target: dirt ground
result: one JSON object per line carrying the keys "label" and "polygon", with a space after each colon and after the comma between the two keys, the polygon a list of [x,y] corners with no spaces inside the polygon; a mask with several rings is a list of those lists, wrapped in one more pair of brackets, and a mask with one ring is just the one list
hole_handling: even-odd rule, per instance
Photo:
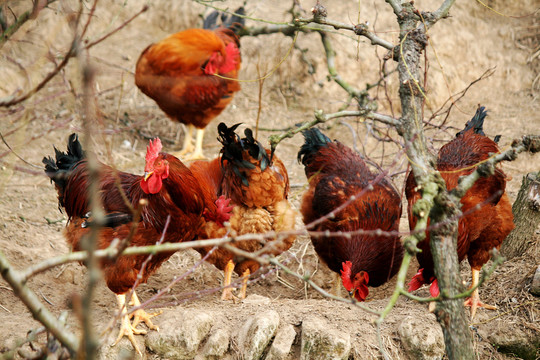
{"label": "dirt ground", "polygon": [[[454,135],[473,114],[478,104],[486,105],[490,113],[484,127],[488,136],[502,135],[500,146],[505,150],[514,138],[527,134],[540,133],[538,59],[538,15],[539,1],[525,0],[518,3],[494,0],[485,2],[492,10],[476,1],[457,2],[452,9],[451,17],[435,25],[430,31],[426,116],[440,108],[450,96],[460,92],[489,69],[495,69],[490,77],[473,85],[451,112],[446,127],[426,130],[436,150]],[[0,129],[6,141],[22,159],[9,152],[4,144],[0,145],[0,248],[14,267],[21,269],[69,251],[62,234],[66,218],[58,210],[55,190],[40,169],[42,156],[53,154],[53,145],[63,149],[70,132],[82,132],[80,61],[73,58],[68,67],[28,101],[10,108],[0,108]],[[167,150],[177,150],[176,139],[179,127],[168,120],[155,104],[134,86],[133,73],[138,55],[149,44],[173,32],[201,24],[198,14],[205,12],[204,6],[187,0],[173,3],[160,0],[152,3],[148,11],[117,33],[93,48],[85,58],[96,68],[96,102],[101,120],[93,149],[103,161],[125,171],[142,173],[147,136],[161,136]],[[261,74],[273,73],[265,80],[260,105],[258,81],[245,81],[230,106],[206,129],[204,150],[208,156],[217,156],[216,126],[219,120],[231,125],[240,121],[253,128],[261,105],[259,139],[264,142],[275,131],[312,118],[316,108],[330,113],[347,106],[347,94],[327,77],[328,73],[319,34],[300,34],[290,55],[291,38],[278,34],[241,38],[243,65],[239,78],[253,80]],[[77,5],[68,1],[59,1],[27,24],[0,50],[0,97],[23,93],[36,84],[53,68],[51,60],[59,62],[71,39],[68,21]],[[484,301],[499,306],[496,312],[480,311],[473,325],[481,334],[494,330],[513,332],[518,328],[531,336],[539,336],[539,300],[528,293],[533,271],[540,262],[540,245],[538,241],[526,254],[503,264],[480,291]],[[224,306],[217,298],[222,276],[220,271],[207,263],[192,269],[201,257],[194,250],[174,254],[148,282],[137,289],[142,300],[147,299],[180,275],[193,270],[153,307],[180,305],[218,310]],[[317,292],[291,276],[269,269],[270,273],[263,279],[256,275],[248,293],[271,297],[273,306],[286,314],[308,307],[312,314],[332,319],[337,326],[348,326],[356,320],[349,307],[327,301]],[[386,52],[344,32],[331,36],[336,52],[336,67],[341,76],[360,89],[379,80],[381,62]],[[70,263],[35,276],[28,284],[55,315],[69,309],[73,294],[84,294],[86,268],[76,263]],[[324,1],[329,18],[348,23],[367,22],[379,36],[396,44],[399,34],[395,17],[385,1]],[[398,148],[391,143],[381,143],[370,135],[373,124],[351,117],[325,125],[327,135],[355,148],[386,169],[395,161]],[[4,281],[0,279],[0,351],[38,325]],[[301,237],[281,259],[300,274],[312,273],[314,281],[325,289],[330,290],[331,273],[318,259],[308,238]],[[89,29],[88,39],[95,39],[117,27],[139,10],[145,2],[128,0],[110,5],[99,3],[95,18]],[[291,185],[290,202],[298,208],[307,179],[295,157],[303,138],[299,135],[278,145],[277,154],[288,168]],[[251,18],[282,22],[290,19],[291,0],[271,1],[247,0],[246,10]],[[539,170],[540,156],[521,155],[517,161],[502,166],[511,179],[506,191],[514,201],[524,174]],[[396,72],[387,78],[387,89],[380,87],[370,90],[370,97],[378,99],[379,113],[400,115]],[[98,285],[93,316],[97,324],[104,324],[114,313],[117,301],[103,282]],[[393,289],[393,281],[379,288],[371,288],[368,305],[378,309],[383,307]],[[475,338],[479,359],[502,359],[511,358],[497,352],[484,337]],[[401,299],[388,326],[395,326],[397,319],[426,306]],[[403,187],[406,158],[400,157],[390,170],[399,189]],[[226,305],[230,322],[239,321],[250,314],[243,306]],[[416,1],[417,9],[435,10],[439,1]],[[388,339],[388,347],[397,349],[401,346],[395,334]],[[306,18],[314,1],[300,0]],[[356,351],[357,358],[373,358],[377,352]],[[26,0],[10,5],[19,13],[28,5]],[[235,8],[239,1],[223,1],[215,6]],[[405,210],[400,228],[405,232],[408,228]],[[463,265],[464,279],[471,278],[467,263]],[[77,328],[77,320],[70,314],[68,324]],[[395,70],[395,64],[388,62],[387,71]],[[413,263],[409,272],[411,277],[417,269]],[[248,19],[248,25],[265,25]],[[363,325],[354,324],[360,334]],[[217,290],[202,294],[205,289]]]}

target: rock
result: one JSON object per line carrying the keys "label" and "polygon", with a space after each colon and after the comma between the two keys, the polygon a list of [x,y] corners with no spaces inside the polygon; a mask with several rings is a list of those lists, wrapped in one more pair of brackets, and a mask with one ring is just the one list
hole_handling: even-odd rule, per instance
{"label": "rock", "polygon": [[292,345],[297,335],[294,326],[290,324],[288,324],[283,327],[279,329],[276,334],[275,338],[265,359],[266,360],[283,360],[288,358],[286,357],[290,354]]}
{"label": "rock", "polygon": [[500,352],[506,354],[510,354],[525,360],[535,360],[539,343],[533,344],[526,333],[516,325],[511,323],[506,322],[502,323],[498,326],[491,327],[487,334],[488,341]]}
{"label": "rock", "polygon": [[535,273],[533,277],[533,281],[532,282],[530,291],[531,293],[532,294],[536,296],[540,296],[540,264],[537,268]]}
{"label": "rock", "polygon": [[404,348],[408,355],[409,359],[428,360],[436,360],[441,359],[445,353],[444,337],[440,326],[436,321],[433,315],[427,314],[424,316],[416,317],[408,316],[402,321],[398,329],[399,335]]}
{"label": "rock", "polygon": [[242,302],[242,303],[251,304],[258,304],[263,305],[270,304],[271,301],[270,298],[255,294],[249,294]]}
{"label": "rock", "polygon": [[[116,327],[111,331],[100,347],[97,358],[100,360],[114,360],[121,359],[119,360],[135,359],[136,357],[139,359],[146,359],[147,356],[144,337],[139,335],[135,335],[135,340],[139,349],[142,353],[142,358],[138,356],[132,344],[127,337],[124,336],[116,345],[112,345],[118,336],[119,328],[119,321]],[[139,325],[138,329],[144,329],[150,332],[154,332],[156,331],[149,330],[143,325]],[[99,329],[97,333],[100,333],[105,330],[105,328]]]}
{"label": "rock", "polygon": [[206,360],[215,359],[222,359],[224,355],[227,351],[229,347],[229,342],[230,338],[229,333],[231,332],[227,329],[222,328],[218,328],[211,333],[203,348],[200,353],[195,359],[197,360],[202,359]]}
{"label": "rock", "polygon": [[209,333],[213,323],[213,316],[199,310],[189,310],[179,311],[178,309],[173,311],[168,311],[161,315],[159,324],[160,328],[160,332],[152,331],[146,337],[146,346],[162,358],[175,359],[193,359],[202,341]]}
{"label": "rock", "polygon": [[147,355],[145,351],[144,342],[141,336],[135,336],[139,349],[143,354],[142,358],[138,356],[132,345],[130,341],[125,337],[119,343],[114,346],[110,345],[113,343],[107,344],[103,344],[100,349],[97,358],[100,360],[115,360],[142,359],[146,359]]}
{"label": "rock", "polygon": [[305,360],[347,359],[351,349],[350,335],[344,331],[331,328],[324,320],[314,317],[310,317],[302,322],[301,351],[300,359]]}
{"label": "rock", "polygon": [[274,309],[266,312],[257,314],[246,321],[240,330],[237,341],[239,349],[242,353],[243,359],[250,360],[259,360],[270,341],[274,336],[279,325],[279,315]]}

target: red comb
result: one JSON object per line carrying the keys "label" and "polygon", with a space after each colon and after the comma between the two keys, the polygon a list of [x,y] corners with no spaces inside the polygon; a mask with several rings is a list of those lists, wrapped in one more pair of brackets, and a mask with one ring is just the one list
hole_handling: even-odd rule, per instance
{"label": "red comb", "polygon": [[438,285],[438,282],[436,278],[432,283],[430,287],[430,295],[433,297],[438,297],[440,293]]}
{"label": "red comb", "polygon": [[425,280],[423,276],[423,269],[419,269],[418,273],[412,278],[408,285],[409,285],[408,292],[411,292],[416,290],[420,288],[425,282]]}
{"label": "red comb", "polygon": [[343,284],[347,291],[350,291],[353,285],[350,278],[351,274],[352,263],[350,261],[342,262],[342,266],[343,270],[341,270],[341,276]]}
{"label": "red comb", "polygon": [[159,138],[155,138],[154,141],[150,140],[148,145],[147,147],[147,151],[145,159],[147,164],[152,164],[158,156],[158,155],[162,148],[162,146],[161,142]]}

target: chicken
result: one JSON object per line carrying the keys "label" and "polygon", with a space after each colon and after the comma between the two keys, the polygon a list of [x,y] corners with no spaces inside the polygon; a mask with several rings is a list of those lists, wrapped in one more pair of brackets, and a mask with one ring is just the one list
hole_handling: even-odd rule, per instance
{"label": "chicken", "polygon": [[[133,210],[143,198],[148,204],[142,208],[141,217],[131,241],[131,246],[142,246],[156,244],[165,232],[164,242],[179,242],[194,239],[203,223],[202,215],[204,208],[203,197],[197,181],[188,168],[173,156],[160,152],[162,146],[159,139],[154,139],[147,147],[145,171],[144,177],[119,171],[100,163],[98,188],[103,209],[106,215],[105,224],[99,229],[96,248],[101,249],[107,248],[115,238],[125,239],[129,234],[133,219]],[[66,154],[55,149],[56,159],[49,157],[43,158],[46,173],[54,183],[58,193],[59,209],[64,209],[68,217],[68,221],[65,231],[67,241],[74,251],[82,250],[83,239],[90,231],[93,222],[89,214],[90,209],[88,193],[89,175],[86,157],[76,134],[72,134],[69,138]],[[122,256],[115,259],[102,259],[100,264],[108,287],[116,296],[123,315],[121,329],[116,342],[126,335],[136,350],[140,354],[133,335],[147,333],[135,327],[141,321],[145,322],[150,329],[158,329],[150,320],[150,316],[142,309],[135,311],[133,324],[130,324],[125,305],[126,295],[132,288],[141,274],[140,282],[145,282],[173,252],[161,252],[153,255],[143,271],[142,266],[148,255]],[[135,306],[141,305],[134,291],[132,299]],[[170,219],[169,225],[165,229],[168,216]]]}
{"label": "chicken", "polygon": [[[189,29],[173,34],[162,40],[147,47],[142,53],[136,65],[135,82],[142,92],[154,100],[161,109],[173,120],[188,125],[188,131],[185,136],[183,148],[178,155],[185,156],[184,160],[204,159],[202,145],[205,127],[228,106],[236,92],[241,89],[237,79],[241,64],[240,46],[239,39],[235,32],[242,28],[244,21],[242,17],[232,16],[228,19],[222,16],[223,25],[218,27],[217,22],[220,13],[214,12],[205,19],[202,29]],[[197,128],[195,149],[191,144],[193,129]],[[244,14],[244,8],[239,8],[235,13]]]}
{"label": "chicken", "polygon": [[[494,174],[488,177],[482,177],[465,194],[461,200],[461,210],[464,216],[459,219],[457,245],[458,257],[460,262],[467,257],[472,270],[472,286],[478,286],[480,268],[490,259],[489,251],[494,248],[499,248],[506,237],[514,227],[510,202],[505,192],[506,176],[500,169],[496,169]],[[479,107],[472,120],[467,123],[465,129],[457,133],[455,138],[440,149],[437,161],[437,168],[445,182],[448,190],[454,189],[457,185],[460,177],[472,173],[478,164],[487,159],[493,154],[500,153],[497,144],[483,134],[483,123],[487,113],[484,107]],[[431,284],[430,292],[433,297],[438,296],[439,292],[431,253],[429,231],[425,239],[417,245],[421,251],[417,256],[420,268],[409,284],[409,291],[414,291],[424,284]],[[406,181],[406,195],[408,202],[408,216],[411,230],[415,228],[417,220],[413,212],[413,205],[422,197],[411,171]],[[481,303],[479,297],[478,288],[464,304],[471,307],[471,319],[475,314],[478,306],[484,307],[488,309],[495,309],[495,307]]]}
{"label": "chicken", "polygon": [[[210,161],[196,161],[189,167],[201,185],[206,204],[205,217],[206,223],[199,235],[200,239],[217,238],[225,236],[229,230],[231,236],[253,233],[281,232],[294,229],[296,214],[287,201],[289,186],[288,174],[282,162],[255,140],[250,129],[245,129],[245,138],[241,138],[234,132],[240,123],[229,128],[223,123],[218,126],[219,140],[223,145],[220,156]],[[249,276],[259,269],[260,265],[257,261],[241,257],[223,248],[218,248],[206,260],[225,272],[224,288],[222,296],[223,300],[235,299],[231,285],[231,277],[233,270],[242,278],[242,287],[238,298],[245,298]],[[260,251],[260,254],[277,255],[290,248],[295,239],[294,235],[278,236],[271,239],[267,238],[264,242],[257,240],[251,240],[232,243],[231,245],[248,252]],[[223,214],[231,210],[228,229],[223,226]],[[212,248],[211,246],[197,249],[204,257]]]}
{"label": "chicken", "polygon": [[[377,287],[385,283],[398,272],[403,256],[403,247],[397,233],[402,210],[400,196],[388,180],[381,174],[373,174],[359,155],[346,146],[336,141],[332,141],[317,129],[313,128],[303,132],[305,141],[298,154],[298,159],[305,167],[305,172],[309,182],[309,188],[303,197],[301,208],[304,222],[307,225],[319,219],[325,218],[307,230],[318,231],[328,231],[334,234],[321,236],[310,236],[319,258],[334,272],[341,275],[343,286],[357,301],[364,301],[369,293],[368,286]],[[362,230],[370,232],[362,234]],[[336,235],[337,231],[344,235]],[[385,232],[380,234],[373,231]],[[341,206],[345,207],[337,210]]]}

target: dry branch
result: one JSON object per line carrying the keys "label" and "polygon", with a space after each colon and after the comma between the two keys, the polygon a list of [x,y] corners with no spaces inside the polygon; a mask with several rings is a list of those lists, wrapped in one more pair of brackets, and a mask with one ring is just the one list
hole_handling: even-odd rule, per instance
{"label": "dry branch", "polygon": [[57,318],[43,305],[36,294],[25,285],[25,278],[21,273],[13,269],[2,251],[0,251],[0,272],[5,280],[13,290],[15,295],[23,302],[30,311],[35,319],[42,323],[57,339],[73,353],[77,352],[79,348],[79,342],[77,338],[59,322]]}

